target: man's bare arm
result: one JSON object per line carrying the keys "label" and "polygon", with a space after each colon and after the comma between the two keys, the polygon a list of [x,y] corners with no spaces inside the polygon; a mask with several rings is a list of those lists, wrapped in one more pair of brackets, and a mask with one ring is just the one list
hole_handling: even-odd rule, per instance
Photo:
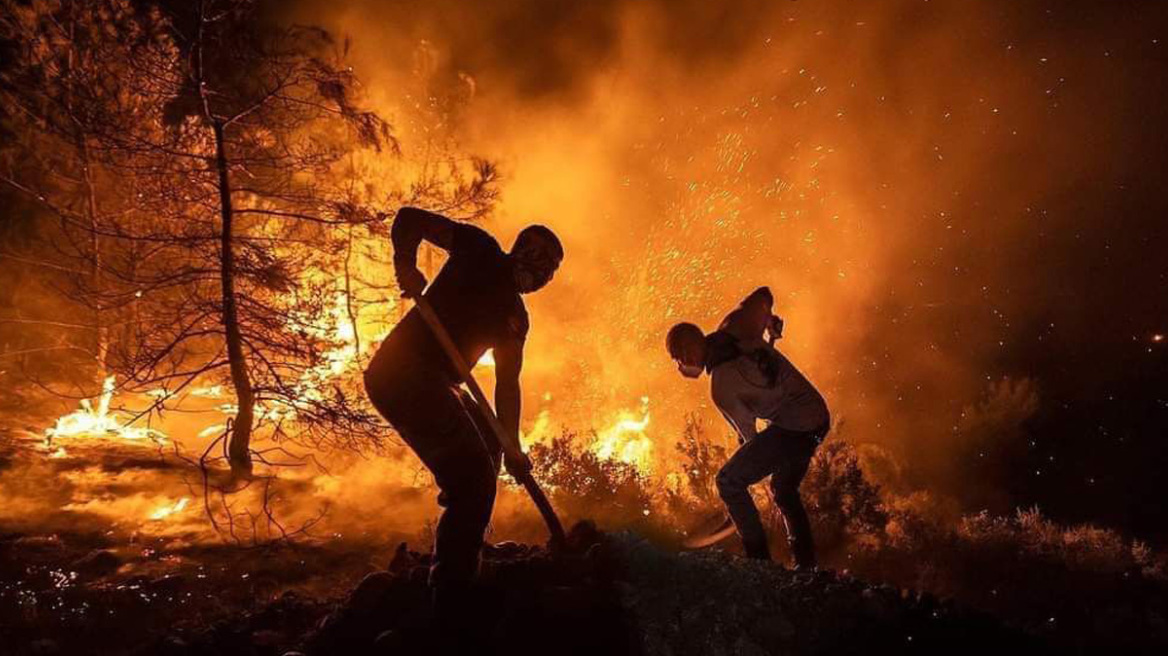
{"label": "man's bare arm", "polygon": [[737,308],[727,315],[719,329],[727,332],[743,342],[749,342],[763,339],[765,331],[772,321],[773,297],[768,287],[763,286],[757,289],[741,302]]}
{"label": "man's bare arm", "polygon": [[495,403],[497,415],[505,431],[503,448],[505,453],[511,455],[522,454],[522,448],[519,441],[519,428],[521,409],[521,391],[519,379],[523,360],[523,344],[519,339],[501,344],[495,348],[496,374]]}
{"label": "man's bare arm", "polygon": [[440,215],[413,207],[403,207],[397,212],[391,231],[391,237],[394,253],[394,265],[399,284],[405,296],[412,297],[420,295],[426,285],[426,280],[417,267],[417,252],[422,239],[448,251],[453,247],[454,236],[456,224],[449,219]]}
{"label": "man's bare arm", "polygon": [[423,239],[448,251],[453,245],[455,222],[441,215],[413,207],[403,207],[397,213],[392,227],[391,234],[395,260],[403,260],[411,265],[415,265],[418,247]]}

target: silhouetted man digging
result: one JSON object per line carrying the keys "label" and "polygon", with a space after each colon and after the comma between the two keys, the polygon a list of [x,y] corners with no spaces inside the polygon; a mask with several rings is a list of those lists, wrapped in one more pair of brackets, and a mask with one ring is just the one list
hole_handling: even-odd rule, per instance
{"label": "silhouetted man digging", "polygon": [[[748,487],[771,475],[770,483],[776,503],[782,513],[796,569],[813,569],[816,563],[810,524],[799,494],[799,486],[806,473],[813,454],[830,429],[830,416],[824,399],[811,384],[772,344],[782,333],[782,320],[772,314],[773,296],[766,286],[752,293],[724,319],[718,330],[707,336],[693,323],[677,323],[667,334],[667,349],[684,376],[697,379],[703,371],[710,373],[713,401],[738,434],[740,447],[718,473],[716,486],[740,535],[748,557],[770,560],[766,534]],[[767,427],[756,434],[755,419],[765,420]],[[763,336],[769,330],[771,338],[768,343]]]}
{"label": "silhouetted man digging", "polygon": [[425,296],[467,363],[477,362],[488,349],[493,349],[496,366],[495,407],[508,438],[501,444],[483,423],[471,397],[459,387],[460,375],[416,309],[412,309],[382,343],[365,372],[365,385],[371,401],[434,475],[440,489],[439,502],[445,508],[438,523],[430,579],[439,622],[463,622],[473,611],[467,604],[470,585],[477,573],[480,552],[493,507],[501,453],[508,471],[517,477],[530,471],[531,465],[518,440],[521,399],[519,379],[529,322],[522,295],[540,289],[551,280],[563,257],[563,247],[550,229],[531,225],[519,233],[510,253],[504,252],[492,236],[480,229],[423,210],[405,207],[398,212],[391,232],[397,281],[405,297],[417,298],[428,284],[416,265],[417,250],[423,239],[449,252],[449,257]]}

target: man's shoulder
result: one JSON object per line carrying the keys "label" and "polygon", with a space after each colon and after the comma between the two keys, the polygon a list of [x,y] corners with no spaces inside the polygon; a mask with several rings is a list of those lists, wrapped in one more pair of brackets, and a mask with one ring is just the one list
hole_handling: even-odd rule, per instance
{"label": "man's shoulder", "polygon": [[452,251],[452,255],[487,256],[502,256],[504,252],[496,239],[489,233],[480,227],[465,223],[456,223],[454,230],[454,239]]}
{"label": "man's shoulder", "polygon": [[732,375],[736,370],[735,362],[737,361],[738,357],[727,359],[714,365],[709,369],[711,380],[724,378],[728,375]]}

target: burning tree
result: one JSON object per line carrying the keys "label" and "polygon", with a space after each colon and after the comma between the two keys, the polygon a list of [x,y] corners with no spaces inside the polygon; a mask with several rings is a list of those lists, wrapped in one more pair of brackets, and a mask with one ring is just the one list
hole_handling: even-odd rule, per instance
{"label": "burning tree", "polygon": [[[64,188],[50,184],[63,168],[43,158],[23,167],[39,185],[25,184],[10,166],[7,185],[34,200],[91,246],[75,254],[89,266],[75,296],[97,312],[119,311],[120,338],[98,349],[123,390],[150,394],[154,400],[139,416],[174,406],[197,383],[227,383],[235,401],[222,407],[231,417],[220,427],[232,473],[245,477],[252,471],[252,435],[259,425],[315,446],[357,446],[382,434],[359,389],[358,317],[362,304],[387,304],[397,291],[362,278],[360,259],[376,263],[388,244],[385,216],[400,202],[420,203],[469,217],[481,216],[494,201],[494,168],[475,159],[469,169],[441,156],[423,163],[412,184],[370,183],[369,159],[400,149],[385,119],[356,105],[358,81],[344,61],[346,46],[321,29],[281,24],[247,0],[143,3],[105,0],[94,3],[53,3],[13,6],[5,35],[19,44],[17,74],[7,77],[6,93],[49,118],[27,111],[11,122],[24,131],[40,131],[45,152],[74,163],[86,185]],[[75,197],[112,200],[101,212],[92,202],[76,210]],[[372,290],[372,298],[358,299],[361,290]]]}
{"label": "burning tree", "polygon": [[[157,95],[161,127],[108,136],[123,167],[137,171],[141,197],[153,199],[154,225],[134,238],[159,242],[158,267],[135,276],[136,287],[153,291],[148,324],[168,328],[141,339],[130,361],[135,379],[186,383],[209,372],[226,368],[236,399],[235,415],[229,421],[229,459],[233,473],[251,473],[250,442],[260,400],[277,426],[293,412],[299,420],[316,418],[360,424],[362,418],[339,386],[325,392],[312,379],[328,351],[327,337],[313,330],[334,299],[338,227],[371,222],[378,218],[358,205],[351,190],[328,181],[353,145],[379,149],[391,139],[387,124],[374,113],[357,109],[350,101],[356,79],[331,51],[335,45],[329,34],[317,29],[280,26],[256,15],[253,2],[225,1],[165,6],[173,46],[164,57],[148,61],[149,92]],[[200,357],[196,366],[184,365],[194,353]]]}

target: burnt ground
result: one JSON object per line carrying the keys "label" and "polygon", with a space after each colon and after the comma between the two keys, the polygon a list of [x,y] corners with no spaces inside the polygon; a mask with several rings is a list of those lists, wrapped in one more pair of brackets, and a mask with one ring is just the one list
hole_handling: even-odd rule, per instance
{"label": "burnt ground", "polygon": [[[1064,535],[1037,552],[1015,536],[993,531],[976,540],[929,540],[910,550],[857,551],[827,561],[856,573],[796,574],[781,567],[750,562],[724,552],[678,553],[672,542],[646,531],[605,534],[580,524],[573,532],[573,550],[556,556],[537,546],[501,542],[484,552],[479,624],[483,653],[702,655],[706,654],[963,653],[1168,653],[1168,586],[1161,575],[1151,576],[1108,553],[1105,541],[1073,553],[1098,556],[1110,565],[1079,565],[1047,547],[1071,539]],[[0,656],[35,654],[230,655],[435,653],[436,640],[426,584],[428,557],[400,545],[401,534],[315,531],[313,536],[250,547],[190,531],[206,523],[194,507],[178,523],[141,523],[96,515],[76,498],[122,501],[152,487],[170,501],[182,471],[168,460],[126,447],[70,445],[68,458],[50,459],[17,444],[0,452],[0,471],[18,471],[19,486],[0,489],[0,504],[21,522],[0,522]],[[157,506],[152,496],[140,506],[116,509],[136,518]],[[68,492],[73,473],[84,478],[88,497]],[[573,515],[595,516],[604,509],[586,504]],[[954,596],[942,599],[903,586]]]}
{"label": "burnt ground", "polygon": [[[0,641],[4,654],[69,654],[280,655],[292,650],[310,654],[433,654],[436,642],[426,589],[427,556],[407,550],[345,547],[343,543],[312,547],[286,545],[255,549],[196,547],[154,553],[149,543],[113,548],[100,535],[38,536],[0,535]],[[569,554],[554,556],[539,547],[504,542],[487,549],[483,564],[480,629],[485,653],[628,654],[814,654],[897,651],[903,653],[972,653],[986,650],[1043,652],[1051,644],[980,614],[934,598],[829,573],[802,574],[716,552],[680,555],[658,549],[630,534],[605,535],[586,525],[575,527]]]}

